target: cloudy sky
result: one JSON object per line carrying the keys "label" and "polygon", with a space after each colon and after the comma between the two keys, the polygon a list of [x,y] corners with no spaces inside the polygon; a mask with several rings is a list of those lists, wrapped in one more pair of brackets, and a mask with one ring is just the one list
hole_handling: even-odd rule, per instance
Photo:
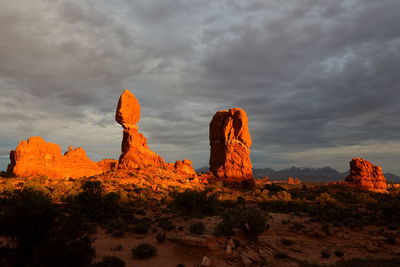
{"label": "cloudy sky", "polygon": [[64,150],[69,145],[84,147],[93,160],[119,157],[122,129],[114,120],[116,104],[123,89],[128,88],[136,95],[142,106],[140,129],[147,137],[150,147],[169,161],[190,157],[196,167],[207,166],[209,154],[208,125],[216,110],[232,107],[243,107],[248,113],[253,142],[252,157],[254,167],[269,167],[280,169],[292,166],[322,167],[331,166],[341,171],[348,170],[348,163],[352,157],[361,156],[383,167],[385,172],[400,173],[400,0],[394,0],[189,0],[113,0],[1,0],[0,16],[0,156],[3,166],[8,160],[8,152],[16,146],[20,140],[39,135],[50,141],[60,144]]}

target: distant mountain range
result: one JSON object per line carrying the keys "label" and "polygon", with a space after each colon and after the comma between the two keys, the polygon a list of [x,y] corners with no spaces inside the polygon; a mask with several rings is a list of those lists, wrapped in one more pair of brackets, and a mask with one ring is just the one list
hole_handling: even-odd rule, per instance
{"label": "distant mountain range", "polygon": [[[266,176],[273,180],[285,180],[289,177],[298,178],[302,181],[307,182],[327,182],[340,181],[344,180],[348,173],[347,171],[342,173],[330,167],[316,168],[292,167],[287,169],[276,171],[270,168],[253,168],[253,174],[255,178],[262,178]],[[391,173],[384,173],[385,176],[388,182],[400,182],[400,177],[395,175]],[[196,170],[196,172],[200,173],[204,173],[209,171],[209,167],[203,167]]]}

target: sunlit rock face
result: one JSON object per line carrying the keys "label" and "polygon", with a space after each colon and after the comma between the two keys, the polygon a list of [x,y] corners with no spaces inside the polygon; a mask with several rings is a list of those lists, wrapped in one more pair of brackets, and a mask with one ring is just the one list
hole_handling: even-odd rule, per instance
{"label": "sunlit rock face", "polygon": [[118,166],[118,160],[112,159],[102,159],[101,161],[97,162],[97,165],[101,168],[104,173],[116,170]]}
{"label": "sunlit rock face", "polygon": [[252,143],[248,126],[248,118],[246,113],[243,109],[237,108],[233,108],[231,109],[218,111],[213,117],[210,123],[209,136],[211,149],[210,154],[210,169],[214,175],[220,178],[228,180],[239,180],[251,179],[253,178],[252,167],[250,156],[250,147]]}
{"label": "sunlit rock face", "polygon": [[14,151],[10,151],[10,158],[11,162],[8,167],[7,171],[10,175],[19,176],[46,176],[50,178],[76,178],[95,175],[102,173],[101,168],[87,157],[85,150],[82,148],[75,148],[69,147],[67,152],[63,155],[62,155],[60,146],[54,143],[46,142],[42,137],[31,137],[26,141],[21,141]]}
{"label": "sunlit rock face", "polygon": [[192,162],[190,160],[186,159],[185,159],[181,161],[179,161],[179,160],[174,163],[174,167],[175,171],[179,173],[179,174],[188,175],[195,175],[196,173],[192,166]]}
{"label": "sunlit rock face", "polygon": [[146,138],[138,130],[139,126],[135,125],[140,121],[140,105],[137,99],[130,91],[126,89],[119,98],[118,106],[116,112],[116,121],[124,127],[123,134],[123,139],[121,149],[122,153],[119,159],[118,169],[131,169],[149,166],[159,166],[161,167],[166,166],[164,160],[157,154],[148,148]]}
{"label": "sunlit rock face", "polygon": [[136,125],[140,119],[140,105],[137,99],[127,88],[120,97],[116,113],[116,121],[124,127],[123,134],[123,139],[121,147],[122,153],[119,159],[118,168],[123,169],[128,169],[141,168],[149,166],[163,167],[175,170],[180,173],[191,174],[195,174],[195,172],[191,165],[191,162],[187,160],[179,161],[174,164],[168,164],[156,153],[150,150],[147,144],[147,141],[143,134],[138,131],[139,127]]}
{"label": "sunlit rock face", "polygon": [[381,166],[375,166],[370,162],[362,158],[353,158],[350,163],[350,174],[346,177],[345,182],[358,187],[368,190],[378,192],[386,192],[387,185],[386,180],[383,174]]}

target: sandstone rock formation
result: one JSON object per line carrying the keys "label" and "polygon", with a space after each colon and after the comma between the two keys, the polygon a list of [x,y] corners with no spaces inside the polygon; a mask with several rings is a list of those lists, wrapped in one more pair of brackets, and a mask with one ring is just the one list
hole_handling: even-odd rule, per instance
{"label": "sandstone rock formation", "polygon": [[192,162],[190,160],[186,159],[185,159],[181,161],[176,161],[174,165],[174,168],[178,173],[186,175],[196,175],[196,173],[192,166]]}
{"label": "sandstone rock formation", "polygon": [[236,180],[238,181],[253,178],[251,161],[250,156],[250,147],[252,143],[248,127],[248,120],[245,110],[238,108],[231,108],[233,109],[219,111],[214,115],[210,124],[209,138],[211,147],[210,156],[210,169],[215,176],[227,180]]}
{"label": "sandstone rock formation", "polygon": [[164,160],[157,154],[148,148],[146,138],[138,130],[139,126],[135,125],[140,121],[140,105],[137,99],[127,88],[120,97],[116,113],[115,120],[124,127],[122,145],[121,147],[122,153],[120,157],[118,167],[122,169],[131,169],[148,166],[166,166]]}
{"label": "sandstone rock formation", "polygon": [[123,134],[123,139],[121,148],[122,153],[119,159],[118,168],[123,169],[130,169],[141,168],[149,166],[163,167],[175,170],[181,174],[194,175],[195,173],[194,169],[193,169],[189,160],[178,161],[174,164],[165,162],[158,154],[150,150],[147,144],[146,138],[138,130],[139,126],[135,125],[140,121],[140,105],[137,99],[127,88],[120,97],[116,113],[115,120],[124,127]]}
{"label": "sandstone rock formation", "polygon": [[118,160],[110,159],[102,159],[101,161],[97,162],[97,165],[101,168],[104,173],[111,171],[116,170],[118,166]]}
{"label": "sandstone rock formation", "polygon": [[63,155],[61,153],[61,149],[59,145],[53,143],[47,142],[41,137],[31,137],[26,141],[21,141],[14,151],[10,151],[10,158],[11,162],[8,167],[7,171],[10,175],[21,176],[36,176],[43,175],[52,178],[75,178],[100,174],[102,171],[99,166],[88,158],[83,148],[75,148],[69,147],[67,152]]}
{"label": "sandstone rock formation", "polygon": [[350,174],[346,177],[345,182],[358,187],[368,190],[378,192],[386,192],[387,185],[386,180],[383,174],[381,166],[375,166],[370,162],[362,158],[353,158],[350,163]]}
{"label": "sandstone rock formation", "polygon": [[289,184],[301,184],[301,182],[299,178],[288,177],[287,182]]}

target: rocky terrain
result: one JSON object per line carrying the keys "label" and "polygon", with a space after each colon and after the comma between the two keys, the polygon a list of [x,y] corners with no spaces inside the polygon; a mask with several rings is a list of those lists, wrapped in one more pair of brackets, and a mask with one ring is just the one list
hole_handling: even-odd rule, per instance
{"label": "rocky terrain", "polygon": [[348,176],[338,183],[307,183],[295,176],[288,176],[281,182],[272,182],[267,178],[255,180],[250,155],[251,140],[246,112],[238,107],[217,112],[210,122],[210,172],[196,173],[189,159],[168,163],[148,147],[146,137],[139,131],[140,103],[129,90],[125,90],[119,99],[115,119],[124,128],[119,160],[107,159],[96,162],[91,161],[82,148],[70,148],[62,155],[60,146],[32,136],[26,141],[21,141],[15,150],[10,152],[10,165],[0,179],[0,266],[215,266],[400,266],[400,184],[387,184],[381,168],[361,158],[352,158]]}

